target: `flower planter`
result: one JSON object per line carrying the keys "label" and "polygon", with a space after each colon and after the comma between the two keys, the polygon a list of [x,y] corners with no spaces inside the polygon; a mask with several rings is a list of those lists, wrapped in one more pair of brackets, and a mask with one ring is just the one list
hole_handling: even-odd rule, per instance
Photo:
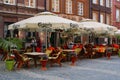
{"label": "flower planter", "polygon": [[13,70],[15,61],[13,60],[6,60],[5,63],[6,69],[10,71]]}
{"label": "flower planter", "polygon": [[40,60],[41,66],[41,70],[44,70],[42,71],[47,70],[46,66],[47,64],[47,60]]}
{"label": "flower planter", "polygon": [[77,59],[77,56],[72,56],[71,58],[72,64],[71,62],[71,66],[75,66],[75,63]]}
{"label": "flower planter", "polygon": [[108,60],[109,58],[110,60],[111,54],[111,53],[107,53],[106,55]]}

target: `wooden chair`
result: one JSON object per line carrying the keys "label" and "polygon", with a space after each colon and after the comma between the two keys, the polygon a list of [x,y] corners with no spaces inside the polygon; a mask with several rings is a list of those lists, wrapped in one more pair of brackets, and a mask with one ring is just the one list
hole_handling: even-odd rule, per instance
{"label": "wooden chair", "polygon": [[117,55],[119,50],[118,48],[114,48],[113,46],[113,50],[112,53],[113,55]]}
{"label": "wooden chair", "polygon": [[80,48],[75,48],[75,52],[77,56],[78,59],[80,57],[80,53],[82,49]]}
{"label": "wooden chair", "polygon": [[104,47],[99,47],[98,54],[99,52],[100,56],[104,57],[105,56],[106,48]]}
{"label": "wooden chair", "polygon": [[53,51],[53,50],[48,49],[47,48],[45,52],[47,56],[50,56]]}
{"label": "wooden chair", "polygon": [[4,49],[0,48],[0,56],[2,56],[1,59],[2,61],[3,54],[3,50]]}
{"label": "wooden chair", "polygon": [[15,59],[16,61],[15,66],[16,64],[18,69],[20,69],[24,64],[28,65],[26,66],[29,67],[29,63],[31,59],[32,58],[29,58],[20,54],[19,53],[17,50],[13,50],[13,54],[15,55]]}
{"label": "wooden chair", "polygon": [[1,53],[2,53],[2,57],[1,60],[4,61],[7,59],[8,55],[8,51],[4,50],[2,50]]}
{"label": "wooden chair", "polygon": [[60,52],[59,50],[59,52],[53,55],[48,57],[48,61],[49,61],[51,66],[55,63],[59,64],[60,68],[62,66],[61,62],[64,57],[61,50]]}

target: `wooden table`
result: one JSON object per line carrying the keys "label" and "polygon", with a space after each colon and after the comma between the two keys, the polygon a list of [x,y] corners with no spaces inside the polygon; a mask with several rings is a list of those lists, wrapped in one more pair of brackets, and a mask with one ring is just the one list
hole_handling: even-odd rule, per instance
{"label": "wooden table", "polygon": [[74,52],[76,50],[70,49],[64,49],[61,51],[66,52]]}
{"label": "wooden table", "polygon": [[30,52],[26,53],[23,53],[29,57],[33,58],[35,67],[37,67],[37,59],[40,57],[46,56],[46,53],[38,52]]}
{"label": "wooden table", "polygon": [[[77,57],[75,56],[71,56],[70,59],[71,57],[71,62],[73,62],[69,65],[74,66],[75,66],[75,64]],[[66,52],[69,54],[69,52],[74,52],[76,50],[70,49],[64,49],[61,51]],[[70,57],[68,57],[68,58],[69,58]]]}
{"label": "wooden table", "polygon": [[67,55],[66,58],[67,56],[67,61],[70,61],[71,56],[70,58],[69,54],[70,56],[70,52],[74,52],[76,50],[70,49],[63,49],[62,52],[63,52]]}

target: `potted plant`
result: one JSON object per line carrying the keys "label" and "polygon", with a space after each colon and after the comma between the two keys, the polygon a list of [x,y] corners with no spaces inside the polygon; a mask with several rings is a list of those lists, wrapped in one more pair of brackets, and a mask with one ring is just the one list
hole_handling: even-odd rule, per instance
{"label": "potted plant", "polygon": [[11,56],[11,49],[15,48],[18,49],[22,48],[22,40],[21,40],[17,38],[11,38],[7,37],[9,38],[0,38],[0,44],[1,48],[3,48],[6,53],[7,51],[7,57],[5,61],[6,67],[8,70],[12,70],[14,66],[15,61],[14,60]]}
{"label": "potted plant", "polygon": [[40,61],[40,62],[42,66],[41,65],[41,70],[43,70],[44,71],[48,69],[46,67],[48,59],[47,56],[45,56],[41,58]]}

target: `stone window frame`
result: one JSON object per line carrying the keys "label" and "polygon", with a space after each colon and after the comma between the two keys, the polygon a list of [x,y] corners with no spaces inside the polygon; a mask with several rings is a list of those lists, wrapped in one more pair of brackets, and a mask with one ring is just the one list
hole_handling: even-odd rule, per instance
{"label": "stone window frame", "polygon": [[4,4],[15,5],[16,4],[16,0],[4,0],[3,2]]}
{"label": "stone window frame", "polygon": [[[102,13],[101,11],[100,16],[100,21],[101,23],[105,23],[105,13]],[[101,18],[103,18],[103,21],[102,20]],[[103,14],[103,17],[102,16]]]}
{"label": "stone window frame", "polygon": [[105,0],[100,0],[100,6],[105,6]]}
{"label": "stone window frame", "polygon": [[111,6],[111,0],[106,0],[106,7],[110,8]]}
{"label": "stone window frame", "polygon": [[36,6],[36,0],[24,0],[24,5],[27,7],[35,8]]}
{"label": "stone window frame", "polygon": [[[97,11],[93,11],[92,14],[92,19],[96,21],[99,21],[99,13]],[[93,14],[95,16],[96,14],[96,19],[93,18]]]}
{"label": "stone window frame", "polygon": [[52,11],[55,12],[60,12],[60,1],[58,0],[52,0]]}
{"label": "stone window frame", "polygon": [[66,0],[66,13],[68,14],[72,14],[73,13],[72,8],[72,3],[73,5],[72,0]]}
{"label": "stone window frame", "polygon": [[[116,22],[120,22],[120,9],[118,8],[116,8],[116,14],[115,19],[116,17]],[[118,11],[118,12],[117,13],[117,11]]]}
{"label": "stone window frame", "polygon": [[84,14],[84,3],[82,2],[78,2],[78,15],[79,15],[83,16]]}
{"label": "stone window frame", "polygon": [[110,14],[106,14],[106,24],[110,25],[111,19],[111,15]]}
{"label": "stone window frame", "polygon": [[92,0],[93,5],[94,4],[98,4],[98,0]]}

